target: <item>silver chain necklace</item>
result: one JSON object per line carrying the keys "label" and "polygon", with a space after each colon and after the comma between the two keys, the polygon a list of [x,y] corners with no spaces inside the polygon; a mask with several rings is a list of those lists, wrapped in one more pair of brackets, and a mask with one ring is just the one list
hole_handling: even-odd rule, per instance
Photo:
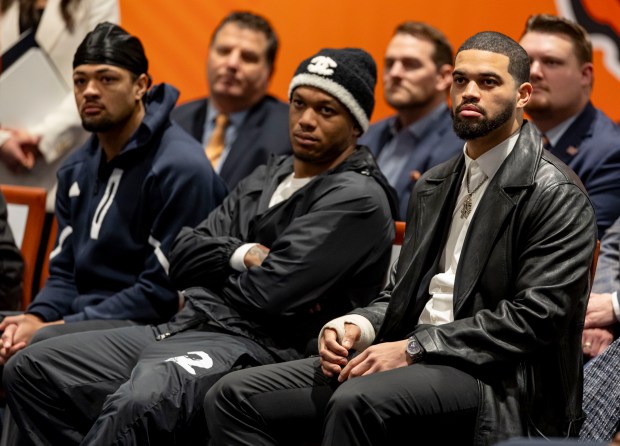
{"label": "silver chain necklace", "polygon": [[467,219],[471,212],[472,208],[472,197],[480,188],[484,184],[489,177],[484,173],[484,178],[474,189],[470,191],[470,179],[471,167],[467,171],[466,180],[467,194],[461,210],[460,219]]}

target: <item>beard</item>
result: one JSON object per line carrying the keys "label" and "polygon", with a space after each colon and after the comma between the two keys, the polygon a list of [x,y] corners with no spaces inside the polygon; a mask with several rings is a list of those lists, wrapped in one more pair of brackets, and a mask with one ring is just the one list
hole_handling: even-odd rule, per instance
{"label": "beard", "polygon": [[104,118],[93,120],[86,118],[82,117],[82,125],[84,129],[90,132],[100,133],[107,132],[114,128],[116,124],[112,119],[108,118]]}
{"label": "beard", "polygon": [[116,128],[121,128],[127,124],[130,120],[136,109],[127,108],[113,115],[107,112],[100,116],[92,116],[92,117],[81,115],[82,125],[85,130],[97,133],[103,133],[108,132]]}
{"label": "beard", "polygon": [[470,103],[464,102],[457,107],[456,112],[452,112],[453,122],[453,127],[454,131],[458,137],[464,140],[473,140],[487,135],[507,122],[512,117],[516,104],[514,101],[505,106],[496,116],[489,118],[485,109],[478,107],[479,112],[483,115],[483,119],[478,121],[469,120],[461,117],[458,113],[463,105],[470,105]]}

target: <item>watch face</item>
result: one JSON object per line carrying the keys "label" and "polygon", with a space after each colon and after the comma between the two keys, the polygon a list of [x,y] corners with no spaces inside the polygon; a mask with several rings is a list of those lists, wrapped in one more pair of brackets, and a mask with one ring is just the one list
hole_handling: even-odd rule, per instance
{"label": "watch face", "polygon": [[418,355],[422,352],[422,349],[416,339],[412,338],[410,338],[407,345],[407,352],[411,357]]}
{"label": "watch face", "polygon": [[416,338],[413,337],[408,340],[406,351],[409,356],[414,363],[421,360],[424,354],[424,350],[418,342]]}

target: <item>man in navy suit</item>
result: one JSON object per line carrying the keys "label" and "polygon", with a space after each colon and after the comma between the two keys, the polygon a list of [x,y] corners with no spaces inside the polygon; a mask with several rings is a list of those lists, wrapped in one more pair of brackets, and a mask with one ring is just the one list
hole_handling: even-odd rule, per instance
{"label": "man in navy suit", "polygon": [[464,142],[455,135],[452,129],[452,121],[446,101],[451,82],[453,53],[450,43],[441,32],[422,22],[404,22],[398,26],[386,50],[383,78],[385,101],[396,110],[396,114],[371,126],[358,142],[370,148],[383,172],[399,196],[401,220],[405,218],[410,194],[417,179],[427,170],[463,151]]}
{"label": "man in navy suit", "polygon": [[531,100],[526,108],[527,113],[542,135],[547,136],[549,150],[573,169],[581,179],[589,194],[596,212],[599,239],[605,231],[620,215],[620,128],[589,101],[593,82],[592,45],[586,31],[580,25],[561,17],[543,14],[530,17],[520,42],[529,54],[531,69],[531,82],[534,88]]}
{"label": "man in navy suit", "polygon": [[287,154],[292,152],[288,132],[288,105],[267,94],[267,89],[273,70],[278,47],[278,38],[266,18],[247,12],[233,12],[222,20],[212,35],[207,65],[207,75],[210,97],[201,98],[178,106],[172,113],[171,117],[189,133],[206,146],[216,128],[216,118],[221,112],[228,117],[228,124],[225,129],[224,149],[218,160],[213,163],[215,169],[231,189],[259,165],[266,163],[270,154]]}

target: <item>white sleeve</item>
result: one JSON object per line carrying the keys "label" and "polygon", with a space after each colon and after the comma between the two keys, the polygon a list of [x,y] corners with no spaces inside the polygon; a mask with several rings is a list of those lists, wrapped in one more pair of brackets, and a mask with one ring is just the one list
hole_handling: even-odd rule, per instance
{"label": "white sleeve", "polygon": [[229,262],[230,267],[237,271],[242,272],[247,270],[247,267],[245,266],[244,259],[245,256],[250,249],[259,243],[245,243],[235,250],[230,259]]}
{"label": "white sleeve", "polygon": [[612,303],[613,309],[616,319],[616,320],[620,321],[620,303],[618,299],[618,293],[617,291],[612,293]]}

